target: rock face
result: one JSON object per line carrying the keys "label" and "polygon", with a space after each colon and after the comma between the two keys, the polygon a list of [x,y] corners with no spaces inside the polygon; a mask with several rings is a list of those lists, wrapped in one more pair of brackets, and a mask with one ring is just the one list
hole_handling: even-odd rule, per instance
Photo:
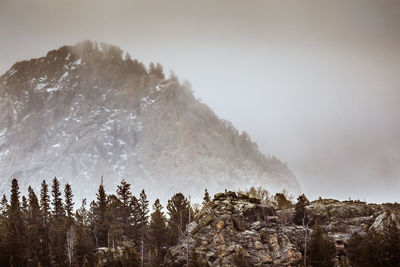
{"label": "rock face", "polygon": [[180,241],[178,245],[170,249],[166,257],[166,265],[186,266],[186,254],[188,246],[191,254],[193,255],[192,249],[194,249],[194,253],[211,266],[239,266],[239,262],[243,261],[250,266],[296,266],[300,261],[302,256],[299,250],[290,240],[288,236],[283,230],[277,222],[274,209],[268,206],[260,204],[259,201],[242,196],[238,197],[233,193],[228,194],[216,195],[216,199],[204,207],[198,216],[198,221],[191,224],[185,235]]}
{"label": "rock face", "polygon": [[252,184],[268,184],[279,190],[284,187],[293,191],[300,191],[296,179],[287,166],[274,157],[267,157],[262,154],[246,133],[240,133],[229,123],[218,118],[209,108],[194,97],[189,85],[179,83],[176,77],[165,79],[161,68],[155,66],[148,70],[142,63],[123,56],[123,52],[117,47],[104,44],[98,45],[89,41],[72,46],[65,46],[50,52],[44,57],[17,63],[0,78],[0,159],[0,192],[9,191],[10,178],[18,178],[23,189],[28,183],[37,188],[43,178],[50,179],[55,176],[72,184],[76,197],[85,197],[96,189],[102,175],[107,189],[111,191],[123,177],[138,190],[142,188],[164,200],[180,190],[196,198],[200,188],[206,187],[211,191],[224,189],[229,184],[234,189]]}
{"label": "rock face", "polygon": [[356,231],[363,236],[370,227],[380,232],[384,229],[387,216],[391,216],[400,227],[400,206],[396,204],[368,204],[358,201],[340,201],[328,199],[322,199],[309,203],[306,207],[306,216],[310,222],[309,227],[294,224],[293,220],[295,212],[295,208],[278,209],[276,204],[264,204],[262,201],[232,192],[216,194],[213,201],[203,207],[195,221],[190,224],[186,232],[177,245],[169,249],[165,259],[166,266],[187,266],[187,250],[192,259],[198,258],[201,262],[210,266],[297,266],[303,262],[303,256],[306,233],[307,231],[308,241],[312,231],[312,225],[317,221],[336,245],[337,253],[336,265],[340,257],[346,257],[346,246],[352,234]]}

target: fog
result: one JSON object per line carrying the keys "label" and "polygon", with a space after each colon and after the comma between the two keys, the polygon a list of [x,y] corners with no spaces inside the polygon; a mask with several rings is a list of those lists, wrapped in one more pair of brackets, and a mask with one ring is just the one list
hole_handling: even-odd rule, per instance
{"label": "fog", "polygon": [[212,108],[219,117],[230,121],[239,129],[248,132],[263,153],[276,156],[287,163],[297,177],[308,198],[325,197],[361,199],[373,202],[400,201],[400,1],[394,1],[220,1],[205,0],[199,1],[112,1],[90,0],[83,1],[39,0],[0,0],[0,73],[7,71],[16,61],[43,56],[49,51],[66,44],[70,45],[86,39],[95,40],[117,45],[144,63],[161,62],[167,70],[173,70],[179,77],[190,81],[195,95]]}

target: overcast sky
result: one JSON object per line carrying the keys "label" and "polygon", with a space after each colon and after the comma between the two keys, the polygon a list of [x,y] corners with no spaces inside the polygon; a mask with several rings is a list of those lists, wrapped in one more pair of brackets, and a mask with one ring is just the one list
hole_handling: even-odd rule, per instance
{"label": "overcast sky", "polygon": [[215,0],[182,1],[84,0],[0,0],[0,73],[4,73],[17,61],[43,56],[49,51],[66,44],[70,45],[88,39],[117,45],[144,63],[161,62],[167,70],[173,70],[179,77],[190,81],[196,96],[211,107],[221,118],[231,121],[238,129],[247,131],[265,154],[274,155],[286,162],[296,175],[306,195],[312,198],[321,197],[349,198],[380,202],[389,201],[400,201],[400,1],[347,1],[251,1]]}

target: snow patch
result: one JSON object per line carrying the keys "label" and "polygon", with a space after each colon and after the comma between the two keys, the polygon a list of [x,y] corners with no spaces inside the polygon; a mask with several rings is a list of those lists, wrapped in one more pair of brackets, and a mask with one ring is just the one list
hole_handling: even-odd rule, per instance
{"label": "snow patch", "polygon": [[15,74],[18,70],[13,68],[13,69],[10,70],[8,76],[11,76]]}

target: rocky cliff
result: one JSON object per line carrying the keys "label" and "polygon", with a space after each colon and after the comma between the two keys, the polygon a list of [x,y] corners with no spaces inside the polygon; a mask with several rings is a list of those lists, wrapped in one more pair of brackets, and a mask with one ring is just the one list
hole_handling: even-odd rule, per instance
{"label": "rocky cliff", "polygon": [[194,97],[189,84],[181,84],[175,76],[165,79],[161,65],[153,65],[147,69],[141,62],[132,59],[118,47],[86,41],[73,46],[65,46],[49,52],[45,57],[18,62],[0,78],[0,193],[8,191],[10,178],[18,178],[23,188],[30,184],[37,189],[42,179],[50,179],[56,175],[63,183],[71,183],[77,199],[95,191],[103,175],[107,190],[113,190],[122,178],[133,184],[134,190],[146,189],[151,198],[156,195],[164,201],[177,191],[184,191],[196,198],[200,189],[206,187],[211,191],[227,188],[244,188],[251,184],[267,184],[279,191],[282,187],[299,192],[299,187],[295,177],[285,164],[274,157],[264,156],[246,133],[240,133],[229,123],[218,118],[209,108]]}
{"label": "rocky cliff", "polygon": [[329,199],[320,199],[307,204],[305,213],[310,225],[296,225],[294,221],[295,209],[290,207],[280,210],[275,203],[265,203],[259,199],[232,192],[216,194],[214,200],[204,206],[193,222],[189,226],[177,245],[169,249],[165,259],[166,266],[187,266],[187,260],[189,254],[189,261],[195,260],[205,266],[257,266],[298,266],[302,264],[306,234],[309,239],[312,232],[312,225],[317,221],[335,244],[337,253],[336,266],[346,257],[346,246],[352,234],[356,232],[362,235],[369,229],[373,228],[377,231],[382,231],[385,226],[386,218],[390,215],[400,227],[399,205],[395,204],[379,205],[366,203],[358,201],[340,201]]}

